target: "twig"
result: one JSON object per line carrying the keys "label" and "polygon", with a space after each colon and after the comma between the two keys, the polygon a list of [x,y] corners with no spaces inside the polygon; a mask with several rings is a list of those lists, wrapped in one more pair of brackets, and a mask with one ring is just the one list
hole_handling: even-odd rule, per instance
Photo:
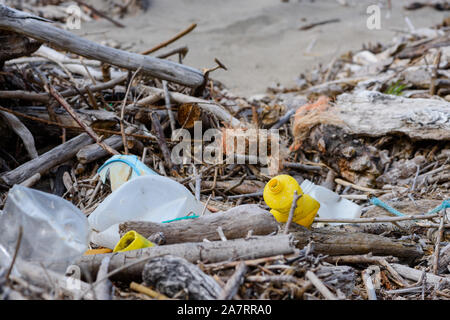
{"label": "twig", "polygon": [[167,145],[165,140],[164,133],[157,115],[154,111],[151,114],[151,119],[157,138],[158,144],[160,148],[163,155],[164,161],[169,168],[171,169],[173,165],[171,161],[170,154],[170,152]]}
{"label": "twig", "polygon": [[146,295],[152,298],[159,300],[170,300],[170,298],[169,298],[163,294],[153,290],[148,287],[145,286],[137,283],[135,282],[131,282],[130,285],[130,289],[134,290],[138,292]]}
{"label": "twig", "polygon": [[16,260],[20,247],[23,234],[23,228],[24,227],[20,226],[15,249],[14,253],[13,258],[7,272],[5,277],[6,281],[9,281],[9,278]]}
{"label": "twig", "polygon": [[227,282],[222,292],[218,298],[220,300],[228,300],[232,298],[238,291],[239,287],[243,281],[246,273],[248,269],[246,264],[244,263],[246,262],[241,261],[237,267],[234,273],[231,277]]}
{"label": "twig", "polygon": [[441,217],[441,219],[439,227],[435,246],[433,262],[433,272],[436,276],[438,273],[439,265],[440,245],[441,240],[443,236],[444,230],[445,212],[445,210],[442,210]]}
{"label": "twig", "polygon": [[[52,125],[67,129],[84,131],[84,128],[80,126],[79,127],[67,125],[61,123],[48,120],[37,117],[32,116],[12,110],[0,106],[0,110],[8,112],[17,116],[47,124],[48,125]],[[115,135],[121,135],[121,132],[116,131],[112,130],[96,128],[90,128],[96,132],[103,133]],[[147,135],[132,133],[128,134],[135,138],[155,140],[156,138],[152,135]]]}
{"label": "twig", "polygon": [[39,173],[37,173],[32,176],[19,184],[26,187],[30,187],[32,186],[41,179],[41,174]]}
{"label": "twig", "polygon": [[124,129],[124,123],[123,125],[124,120],[125,108],[130,89],[133,81],[137,74],[141,69],[142,68],[138,68],[133,74],[130,80],[122,103],[121,110],[120,123],[120,127],[122,138],[123,143],[124,151],[127,156],[128,152],[128,149],[126,137]]}
{"label": "twig", "polygon": [[87,7],[90,10],[95,14],[111,22],[118,27],[123,28],[125,28],[126,27],[122,24],[111,18],[99,11],[95,8],[88,4],[80,0],[73,0],[76,2],[80,5]]}
{"label": "twig", "polygon": [[162,80],[163,90],[164,90],[165,104],[169,118],[171,129],[171,133],[175,132],[176,127],[175,126],[175,121],[171,107],[170,96],[167,85],[167,81],[166,80]]}
{"label": "twig", "polygon": [[306,277],[317,289],[327,300],[337,300],[337,298],[323,283],[312,271],[308,270],[306,273]]}
{"label": "twig", "polygon": [[321,166],[317,166],[302,164],[299,163],[283,162],[283,166],[289,168],[298,169],[310,172],[311,171],[319,171],[323,169]]}
{"label": "twig", "polygon": [[313,222],[330,223],[370,223],[389,222],[393,222],[409,220],[416,220],[431,219],[440,215],[438,214],[427,214],[423,215],[404,216],[400,217],[392,217],[372,218],[368,218],[346,219],[338,219],[316,218]]}
{"label": "twig", "polygon": [[173,55],[175,54],[179,54],[181,57],[185,57],[188,52],[188,47],[184,46],[182,47],[176,48],[167,52],[163,54],[158,55],[157,58],[163,59]]}
{"label": "twig", "polygon": [[434,62],[434,66],[432,72],[430,88],[430,94],[431,96],[435,95],[436,91],[436,85],[437,73],[438,71],[441,58],[442,51],[440,50],[438,50]]}
{"label": "twig", "polygon": [[86,132],[93,140],[109,153],[113,155],[117,155],[120,153],[108,145],[101,141],[100,137],[92,130],[92,128],[87,125],[81,120],[73,109],[61,95],[49,84],[49,91],[52,96],[62,105],[71,116]]}
{"label": "twig", "polygon": [[330,19],[314,23],[311,23],[301,27],[298,29],[303,31],[305,30],[308,30],[316,26],[322,25],[330,23],[340,22],[340,19],[336,18],[334,19]]}
{"label": "twig", "polygon": [[163,42],[156,46],[152,48],[141,53],[143,55],[147,55],[152,53],[174,42],[185,35],[194,30],[197,25],[195,23],[191,25],[186,29],[176,35],[172,38],[164,42]]}
{"label": "twig", "polygon": [[298,199],[302,197],[302,194],[298,195],[296,190],[295,189],[293,196],[293,202],[292,202],[289,214],[288,219],[286,223],[285,228],[283,233],[286,234],[288,234],[290,225],[291,225],[293,219],[294,213],[297,207],[297,203]]}
{"label": "twig", "polygon": [[344,186],[349,186],[353,188],[354,189],[359,190],[364,192],[375,193],[373,194],[379,193],[384,191],[382,190],[378,190],[364,187],[360,186],[357,185],[341,179],[336,177],[335,182]]}

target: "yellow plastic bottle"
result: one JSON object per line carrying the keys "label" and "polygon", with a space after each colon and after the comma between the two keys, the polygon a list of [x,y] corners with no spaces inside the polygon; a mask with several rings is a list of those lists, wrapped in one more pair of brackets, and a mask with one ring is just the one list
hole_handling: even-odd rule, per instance
{"label": "yellow plastic bottle", "polygon": [[310,228],[315,217],[320,207],[320,203],[310,196],[306,194],[303,194],[303,192],[296,180],[292,177],[288,175],[278,175],[270,180],[266,185],[263,192],[264,201],[272,210],[270,211],[274,216],[278,222],[287,222],[294,195],[294,191],[302,195],[297,202],[297,206],[292,221],[307,228]]}

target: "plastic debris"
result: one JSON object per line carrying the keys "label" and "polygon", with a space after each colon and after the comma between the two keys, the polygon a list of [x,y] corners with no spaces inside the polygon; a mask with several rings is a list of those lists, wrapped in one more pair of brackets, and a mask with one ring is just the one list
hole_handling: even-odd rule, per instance
{"label": "plastic debris", "polygon": [[16,184],[9,192],[3,212],[0,216],[0,225],[4,226],[0,235],[0,266],[7,267],[11,263],[18,241],[19,229],[22,228],[22,237],[17,257],[14,266],[20,274],[21,261],[33,263],[58,272],[64,273],[66,269],[74,260],[82,255],[88,248],[88,222],[83,213],[68,201],[54,195],[21,186]]}

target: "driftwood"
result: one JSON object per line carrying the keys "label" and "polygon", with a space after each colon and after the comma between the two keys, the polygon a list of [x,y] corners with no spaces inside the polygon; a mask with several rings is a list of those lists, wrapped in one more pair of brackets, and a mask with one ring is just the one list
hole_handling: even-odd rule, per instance
{"label": "driftwood", "polygon": [[[189,96],[178,92],[170,92],[170,96],[171,100],[175,101],[181,104],[186,104],[190,103],[195,104],[200,108],[205,111],[215,115],[218,118],[226,123],[230,124],[233,127],[241,127],[242,125],[241,121],[232,115],[223,107],[217,103],[194,97]],[[142,85],[138,87],[140,90],[144,90],[145,93],[153,96],[157,94],[163,96],[165,90],[161,89]]]}
{"label": "driftwood", "polygon": [[75,273],[73,277],[67,277],[59,273],[41,267],[33,264],[21,261],[20,270],[21,275],[37,286],[47,288],[51,290],[59,290],[63,293],[71,296],[75,299],[79,299],[84,292],[86,292],[83,298],[87,300],[91,300],[95,297],[90,290],[90,285],[76,277],[80,274]]}
{"label": "driftwood", "polygon": [[235,272],[234,273],[227,282],[224,287],[222,292],[218,298],[220,299],[218,300],[228,300],[230,299],[237,294],[240,286],[244,280],[245,274],[246,274],[248,269],[246,264],[244,263],[246,262],[241,261],[236,268]]}
{"label": "driftwood", "polygon": [[385,255],[398,257],[407,260],[415,260],[423,255],[423,251],[420,246],[406,241],[392,240],[388,238],[377,235],[361,233],[336,232],[318,229],[309,230],[299,225],[293,224],[290,230],[297,241],[296,247],[302,248],[311,241],[314,241],[314,252],[332,256],[341,255],[357,255],[371,253],[375,255]]}
{"label": "driftwood", "polygon": [[171,81],[191,87],[199,87],[204,81],[204,77],[201,71],[179,64],[170,61],[128,52],[104,46],[77,36],[67,31],[60,29],[49,24],[48,20],[10,8],[4,5],[0,4],[0,29],[19,33],[35,39],[39,41],[49,43],[64,50],[70,51],[84,57],[97,60],[126,69],[135,70],[139,68],[150,75],[161,79]]}
{"label": "driftwood", "polygon": [[[418,281],[421,279],[422,275],[422,271],[405,266],[405,265],[393,263],[392,266],[400,275],[406,278],[414,281]],[[445,277],[438,276],[431,273],[426,273],[426,279],[427,283],[435,285],[444,284],[448,286],[450,285],[450,279]]]}
{"label": "driftwood", "polygon": [[[277,255],[294,253],[295,247],[293,243],[293,238],[289,235],[277,235],[245,240],[241,239],[223,241],[187,243],[160,246],[125,252],[106,254],[111,256],[110,267],[110,271],[134,262],[136,263],[116,274],[114,278],[140,281],[143,268],[146,262],[146,258],[150,259],[168,254],[184,258],[188,261],[194,263],[200,261],[209,263],[239,259],[252,259]],[[74,263],[91,274],[96,274],[102,260],[105,255],[97,255],[83,256]],[[142,262],[136,262],[142,260]]]}
{"label": "driftwood", "polygon": [[92,138],[87,134],[83,133],[60,145],[34,159],[33,159],[6,173],[0,176],[0,180],[3,180],[7,184],[11,186],[15,184],[20,183],[37,173],[43,174],[52,168],[72,158],[77,153],[79,149],[93,142]]}
{"label": "driftwood", "polygon": [[182,292],[181,297],[185,299],[204,300],[209,300],[216,299],[223,290],[220,286],[211,276],[207,275],[197,266],[189,262],[182,258],[170,255],[153,258],[146,263],[142,272],[142,279],[147,286],[152,286],[158,291],[163,293],[169,297],[172,297]]}
{"label": "driftwood", "polygon": [[340,290],[345,296],[350,297],[354,288],[356,280],[356,272],[354,268],[347,266],[327,266],[321,265],[314,273],[327,285],[334,288],[336,290]]}
{"label": "driftwood", "polygon": [[198,242],[207,239],[211,241],[221,240],[216,228],[220,227],[227,239],[245,238],[251,229],[253,235],[266,235],[277,231],[278,224],[272,215],[268,212],[255,205],[243,205],[231,209],[225,212],[208,215],[194,219],[176,221],[169,223],[164,223],[144,222],[140,221],[136,222],[131,221],[120,224],[119,229],[121,236],[132,229],[148,238],[155,233],[162,232],[165,238],[166,244],[170,244],[188,242]]}
{"label": "driftwood", "polygon": [[301,147],[304,152],[320,152],[329,166],[347,180],[360,185],[366,186],[376,184],[376,179],[384,173],[385,166],[389,162],[389,158],[378,149],[370,144],[362,143],[361,137],[376,138],[402,135],[412,140],[430,140],[441,141],[450,140],[450,110],[446,101],[435,99],[412,99],[370,91],[361,91],[351,94],[343,94],[337,97],[337,102],[333,105],[323,102],[300,108],[296,114],[293,128],[296,149]]}
{"label": "driftwood", "polygon": [[265,184],[256,180],[245,180],[241,182],[238,178],[237,180],[223,181],[216,181],[215,183],[212,181],[201,181],[202,188],[207,189],[211,189],[214,187],[220,190],[224,189],[237,194],[246,194],[255,193],[263,190]]}
{"label": "driftwood", "polygon": [[[5,99],[17,99],[35,101],[33,102],[49,103],[51,99],[53,99],[49,93],[39,93],[28,91],[18,90],[13,91],[0,91],[0,98]],[[64,97],[69,97],[74,96],[80,94],[85,94],[89,91],[92,93],[108,89],[113,87],[123,82],[127,79],[127,76],[125,75],[104,83],[100,83],[95,85],[87,86],[78,89],[68,89],[59,93]]]}
{"label": "driftwood", "polygon": [[[181,242],[189,242],[202,241],[202,239],[215,240],[221,239],[217,230],[220,226],[227,239],[244,238],[250,230],[259,235],[270,234],[278,229],[278,224],[271,214],[255,205],[245,205],[231,209],[224,213],[217,213],[198,218],[167,223],[137,222],[127,222],[120,224],[119,231],[122,235],[128,231],[134,230],[146,237],[162,232],[167,242],[171,244]],[[422,249],[417,245],[405,241],[393,240],[382,236],[357,232],[342,232],[325,229],[314,229],[310,230],[293,223],[289,230],[294,236],[297,241],[297,247],[301,249],[312,240],[316,252],[333,256],[334,255],[366,254],[371,252],[380,255],[389,255],[412,260],[423,255]]]}

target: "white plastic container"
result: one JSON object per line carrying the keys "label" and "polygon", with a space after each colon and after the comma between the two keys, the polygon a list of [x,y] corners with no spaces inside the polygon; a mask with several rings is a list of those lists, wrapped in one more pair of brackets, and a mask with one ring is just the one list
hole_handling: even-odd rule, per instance
{"label": "white plastic container", "polygon": [[316,185],[308,180],[304,180],[300,186],[303,192],[304,193],[309,195],[315,199],[320,202],[320,207],[318,211],[318,215],[320,218],[335,219],[350,219],[359,218],[361,215],[361,207],[355,203],[347,199],[343,198],[336,193],[324,187]]}
{"label": "white plastic container", "polygon": [[179,183],[169,178],[157,175],[145,175],[126,182],[108,196],[90,215],[88,219],[92,231],[91,236],[91,241],[97,245],[113,249],[120,239],[119,230],[119,224],[126,221],[139,221],[162,222],[184,217],[193,214],[200,215],[204,209],[204,205],[196,200],[189,190]]}

